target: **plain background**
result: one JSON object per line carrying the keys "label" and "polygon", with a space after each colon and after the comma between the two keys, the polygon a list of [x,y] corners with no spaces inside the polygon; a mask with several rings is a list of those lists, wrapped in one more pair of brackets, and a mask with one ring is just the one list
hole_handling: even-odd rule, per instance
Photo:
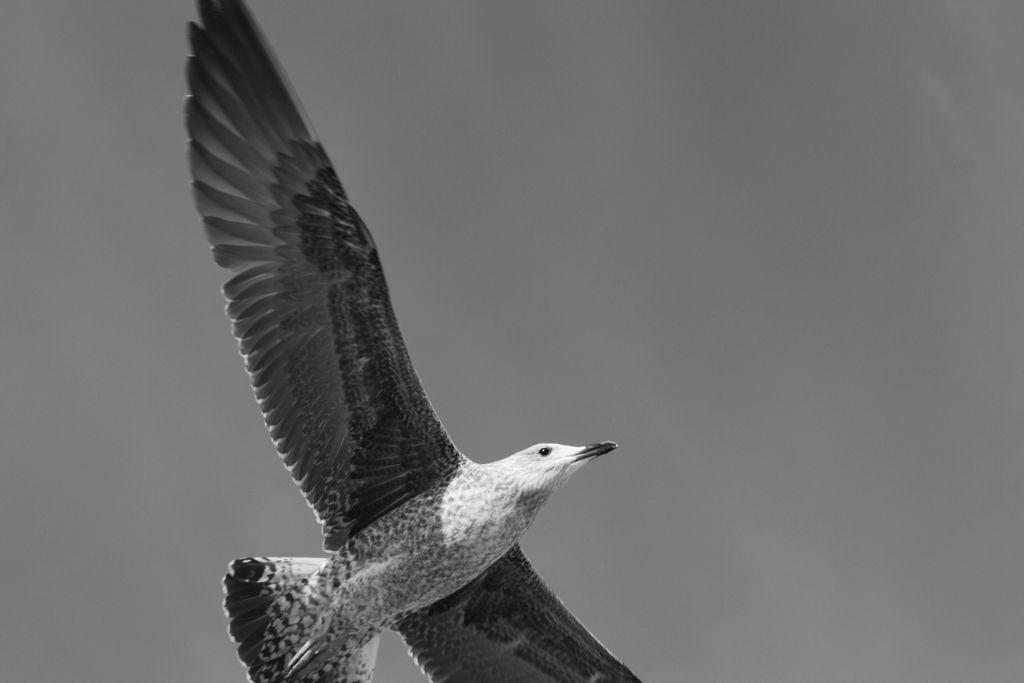
{"label": "plain background", "polygon": [[[645,2],[389,3],[261,0],[253,8],[291,76],[352,197],[377,239],[409,347],[429,394],[461,449],[489,461],[539,441],[617,440],[620,450],[589,465],[549,502],[523,543],[542,575],[577,615],[644,680],[748,683],[998,683],[1024,679],[1024,315],[1024,6],[1010,2]],[[243,681],[220,609],[220,576],[237,555],[319,555],[318,527],[272,451],[222,312],[221,273],[211,260],[188,190],[183,122],[185,22],[195,16],[191,2],[8,2],[0,28],[0,193],[3,244],[0,250],[0,415],[3,437],[0,489],[0,681]],[[422,681],[399,640],[390,637],[381,649],[377,681]]]}

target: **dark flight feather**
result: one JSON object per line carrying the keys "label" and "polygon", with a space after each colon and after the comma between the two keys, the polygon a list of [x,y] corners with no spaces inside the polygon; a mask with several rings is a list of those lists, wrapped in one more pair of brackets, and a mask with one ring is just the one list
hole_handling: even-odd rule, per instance
{"label": "dark flight feather", "polygon": [[486,680],[496,683],[619,683],[639,680],[629,669],[612,655],[565,607],[553,592],[546,587],[517,544],[477,579],[455,593],[425,608],[403,617],[396,625],[417,661],[434,683],[469,683]]}
{"label": "dark flight feather", "polygon": [[269,429],[281,455],[323,525],[326,549],[335,550],[373,521],[419,493],[453,475],[461,458],[431,407],[412,366],[397,325],[375,245],[365,225],[351,205],[328,158],[246,8],[241,2],[200,0],[201,25],[189,25],[192,51],[187,70],[190,93],[186,108],[194,192],[217,263],[237,273],[224,287],[231,319]]}

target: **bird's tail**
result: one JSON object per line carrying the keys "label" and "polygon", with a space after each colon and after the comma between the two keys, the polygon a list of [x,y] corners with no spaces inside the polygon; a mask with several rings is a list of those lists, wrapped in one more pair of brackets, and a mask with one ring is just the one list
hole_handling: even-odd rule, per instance
{"label": "bird's tail", "polygon": [[[288,679],[286,672],[299,646],[310,638],[317,623],[317,573],[327,561],[322,558],[274,558],[256,557],[234,560],[224,580],[225,599],[224,608],[229,620],[229,634],[238,647],[238,656],[248,670],[252,683],[277,683]],[[374,668],[378,639],[376,637],[354,652],[341,652],[331,658],[325,658],[315,670],[307,669],[294,681],[328,681],[340,683],[369,683]]]}

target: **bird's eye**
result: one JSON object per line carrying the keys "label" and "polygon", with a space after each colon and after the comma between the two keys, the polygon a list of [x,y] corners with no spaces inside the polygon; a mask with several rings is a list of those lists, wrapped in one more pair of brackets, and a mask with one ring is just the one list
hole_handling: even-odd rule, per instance
{"label": "bird's eye", "polygon": [[551,452],[551,448],[547,447],[543,447],[538,450],[538,454],[542,456],[546,456],[550,454]]}

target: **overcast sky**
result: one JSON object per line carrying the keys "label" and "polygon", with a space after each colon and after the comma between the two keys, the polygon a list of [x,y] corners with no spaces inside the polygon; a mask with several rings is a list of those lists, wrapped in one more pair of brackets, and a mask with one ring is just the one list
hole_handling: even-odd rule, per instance
{"label": "overcast sky", "polygon": [[[438,412],[463,452],[490,461],[539,441],[619,441],[621,449],[589,465],[551,500],[523,541],[542,576],[589,628],[645,681],[745,683],[1011,683],[1024,679],[1024,42],[1024,5],[1007,2],[349,2],[253,0],[252,5],[378,245],[411,354]],[[220,607],[220,576],[235,556],[320,554],[319,528],[273,452],[223,314],[222,273],[212,261],[188,191],[183,122],[185,23],[195,15],[191,2],[8,2],[0,28],[0,230],[0,421],[4,437],[0,494],[0,681],[243,681]],[[381,647],[377,681],[423,680],[393,636]]]}

